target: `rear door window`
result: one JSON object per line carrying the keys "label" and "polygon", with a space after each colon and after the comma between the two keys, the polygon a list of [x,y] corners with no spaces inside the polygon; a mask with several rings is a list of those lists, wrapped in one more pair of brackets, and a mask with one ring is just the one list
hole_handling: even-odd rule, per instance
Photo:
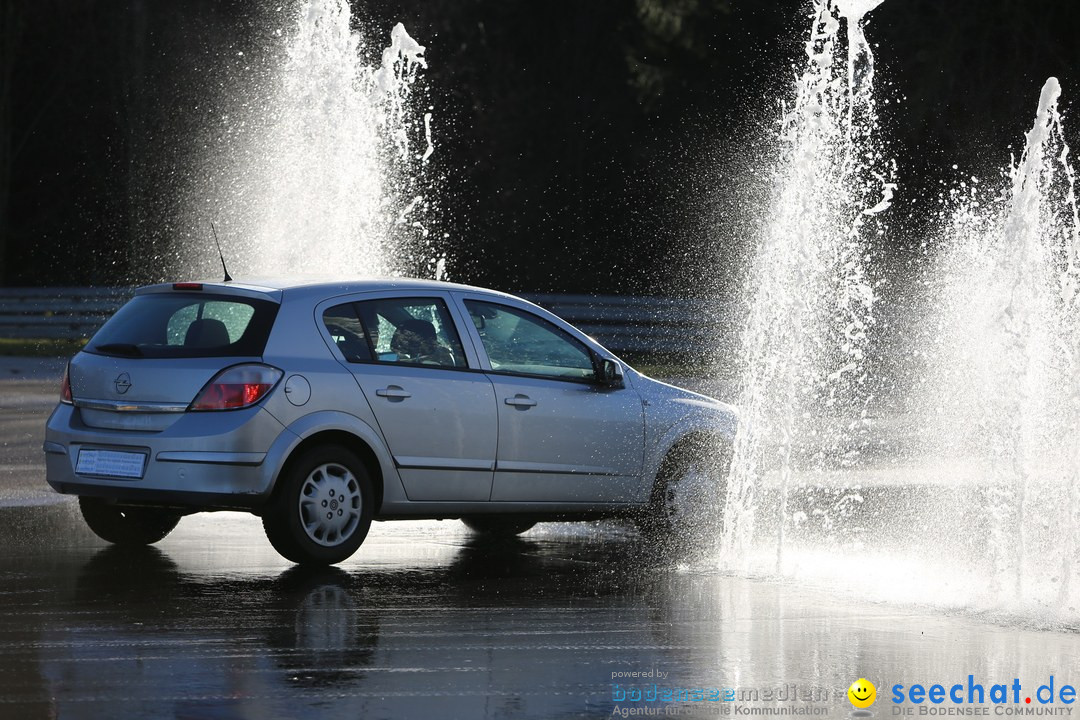
{"label": "rear door window", "polygon": [[155,293],[135,297],[120,309],[94,336],[85,350],[95,354],[128,357],[193,357],[258,356],[262,354],[279,305],[271,301],[240,297],[199,293]]}
{"label": "rear door window", "polygon": [[367,362],[373,360],[371,349],[362,324],[357,314],[355,303],[346,303],[326,309],[323,314],[323,321],[326,328],[337,347],[348,362]]}
{"label": "rear door window", "polygon": [[459,336],[444,302],[437,298],[393,298],[342,304],[324,311],[323,322],[335,343],[346,359],[351,362],[373,362],[457,368],[468,367]]}

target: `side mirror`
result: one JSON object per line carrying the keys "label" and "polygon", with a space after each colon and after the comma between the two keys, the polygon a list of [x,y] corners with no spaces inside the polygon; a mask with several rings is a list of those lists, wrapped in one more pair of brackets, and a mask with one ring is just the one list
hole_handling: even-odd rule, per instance
{"label": "side mirror", "polygon": [[621,368],[617,362],[611,359],[604,358],[600,358],[597,374],[597,380],[600,385],[613,388],[620,388],[624,387],[624,383]]}

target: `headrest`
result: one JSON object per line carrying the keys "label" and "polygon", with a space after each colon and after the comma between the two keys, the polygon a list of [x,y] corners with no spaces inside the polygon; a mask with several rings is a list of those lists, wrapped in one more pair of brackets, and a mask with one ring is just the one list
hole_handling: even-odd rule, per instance
{"label": "headrest", "polygon": [[231,341],[225,324],[220,320],[212,318],[204,318],[195,321],[189,326],[185,335],[184,347],[217,347],[229,345]]}

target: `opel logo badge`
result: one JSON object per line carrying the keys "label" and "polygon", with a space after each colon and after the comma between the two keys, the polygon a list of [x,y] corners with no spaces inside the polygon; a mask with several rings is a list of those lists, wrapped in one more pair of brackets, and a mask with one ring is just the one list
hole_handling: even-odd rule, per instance
{"label": "opel logo badge", "polygon": [[118,394],[125,394],[130,388],[132,384],[131,383],[129,374],[125,372],[121,374],[115,379],[114,384],[115,389]]}

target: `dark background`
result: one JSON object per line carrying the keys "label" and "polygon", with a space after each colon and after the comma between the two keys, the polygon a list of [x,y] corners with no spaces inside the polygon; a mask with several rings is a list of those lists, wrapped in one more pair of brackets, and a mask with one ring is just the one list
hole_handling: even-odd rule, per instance
{"label": "dark background", "polygon": [[[436,120],[442,223],[452,261],[452,279],[509,290],[694,295],[698,288],[678,272],[706,252],[724,276],[747,244],[743,185],[767,157],[769,131],[792,84],[808,23],[808,4],[795,0],[531,0],[376,0],[352,3],[372,45],[383,46],[395,21],[427,48],[425,81]],[[0,285],[122,284],[147,278],[148,248],[168,242],[168,185],[147,184],[146,177],[183,173],[207,106],[219,101],[230,57],[267,46],[267,20],[285,0],[262,4],[241,0],[0,0]],[[898,160],[901,186],[893,212],[893,249],[900,255],[927,229],[943,185],[968,174],[993,174],[1008,162],[1033,118],[1041,85],[1050,74],[1061,78],[1066,110],[1080,91],[1080,11],[1075,0],[888,0],[873,13],[866,33],[875,48],[889,154]],[[150,273],[169,277],[168,264]]]}

